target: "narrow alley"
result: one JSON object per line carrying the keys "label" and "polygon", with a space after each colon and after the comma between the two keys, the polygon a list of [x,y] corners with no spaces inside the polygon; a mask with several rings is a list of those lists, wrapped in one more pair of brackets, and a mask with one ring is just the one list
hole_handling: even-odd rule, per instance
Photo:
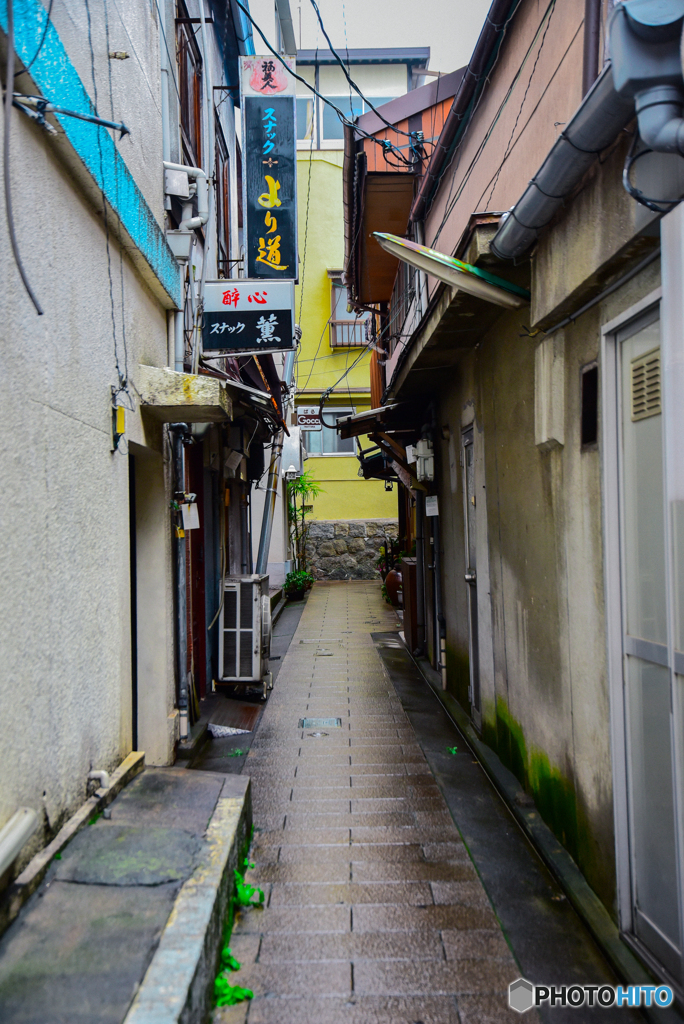
{"label": "narrow alley", "polygon": [[[253,1000],[215,1011],[216,1024],[248,1021],[252,1024],[414,1024],[493,1024],[520,1018],[507,1008],[507,986],[522,974],[540,983],[615,984],[614,978],[582,924],[511,819],[458,732],[416,670],[397,634],[402,624],[372,583],[329,583],[314,586],[243,766],[251,778],[255,831],[247,880],[265,892],[264,908],[249,908],[239,913],[229,945],[242,968],[233,979],[254,992]],[[582,1020],[637,1022],[643,1018],[634,1011],[584,1008]],[[543,1010],[541,1020],[577,1020],[576,1010]],[[216,770],[219,762],[210,756],[201,765]]]}

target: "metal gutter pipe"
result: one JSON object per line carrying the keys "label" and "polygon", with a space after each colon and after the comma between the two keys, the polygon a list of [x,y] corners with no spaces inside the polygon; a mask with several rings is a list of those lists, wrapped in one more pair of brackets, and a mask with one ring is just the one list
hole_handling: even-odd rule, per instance
{"label": "metal gutter pipe", "polygon": [[421,183],[408,219],[413,223],[422,220],[450,156],[461,129],[466,127],[471,108],[478,96],[497,55],[506,28],[522,0],[493,0],[474,50]]}
{"label": "metal gutter pipe", "polygon": [[265,573],[267,568],[277,492],[277,487],[279,476],[280,461],[283,445],[283,430],[281,430],[273,447],[263,513],[259,546],[255,571],[259,574]]}
{"label": "metal gutter pipe", "polygon": [[[176,629],[177,667],[177,700],[180,717],[180,738],[183,742],[188,736],[188,693],[187,670],[187,604],[186,581],[186,545],[185,538],[176,536]],[[183,438],[188,432],[188,425],[184,423],[170,423],[169,428],[173,436],[173,464],[176,492],[184,490],[185,471]]]}
{"label": "metal gutter pipe", "polygon": [[[199,6],[201,29],[203,64],[206,99],[208,147],[205,162],[205,171],[208,188],[207,220],[208,225],[205,237],[201,276],[198,297],[198,317],[201,317],[203,310],[203,302],[209,256],[211,249],[212,236],[216,228],[215,219],[213,215],[214,205],[215,133],[213,95],[213,81],[211,73],[211,63],[207,38],[204,0],[200,0]],[[201,323],[195,325],[196,334],[192,356],[192,373],[198,372],[201,331]]]}
{"label": "metal gutter pipe", "polygon": [[425,556],[424,529],[425,517],[424,513],[425,503],[425,495],[423,491],[416,491],[416,616],[417,648],[412,653],[419,656],[424,652],[425,644],[425,583],[424,560]]}
{"label": "metal gutter pipe", "polygon": [[281,29],[281,33],[285,54],[290,55],[296,55],[297,48],[289,0],[275,0],[276,9]]}
{"label": "metal gutter pipe", "polygon": [[525,253],[536,240],[540,232],[551,220],[602,150],[609,146],[634,116],[634,103],[615,91],[611,66],[609,62],[550,151],[541,167],[518,202],[502,220],[501,226],[490,245],[491,251],[501,259],[513,259]]}

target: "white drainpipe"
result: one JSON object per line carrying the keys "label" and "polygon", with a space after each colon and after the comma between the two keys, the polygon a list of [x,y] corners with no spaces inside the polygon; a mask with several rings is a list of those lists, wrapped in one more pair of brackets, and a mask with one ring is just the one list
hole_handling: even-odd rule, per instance
{"label": "white drainpipe", "polygon": [[39,818],[35,811],[30,808],[21,807],[0,831],[0,877],[10,867],[39,825]]}

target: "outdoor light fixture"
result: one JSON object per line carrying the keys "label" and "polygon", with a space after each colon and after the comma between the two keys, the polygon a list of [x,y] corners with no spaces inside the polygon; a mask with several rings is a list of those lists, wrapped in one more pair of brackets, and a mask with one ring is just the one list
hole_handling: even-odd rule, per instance
{"label": "outdoor light fixture", "polygon": [[382,248],[402,261],[423,271],[428,274],[469,294],[509,309],[518,309],[530,303],[530,292],[479,268],[409,240],[391,234],[380,232],[373,232],[374,237]]}
{"label": "outdoor light fixture", "polygon": [[297,471],[294,465],[290,464],[284,475],[286,480],[290,482],[294,481],[297,477]]}

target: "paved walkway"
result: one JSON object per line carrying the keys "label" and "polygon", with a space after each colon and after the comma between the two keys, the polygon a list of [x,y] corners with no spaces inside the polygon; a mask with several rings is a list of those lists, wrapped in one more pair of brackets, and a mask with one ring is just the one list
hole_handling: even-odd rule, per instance
{"label": "paved walkway", "polygon": [[[253,989],[254,1001],[215,1012],[215,1024],[246,1021],[253,1024],[489,1024],[522,1019],[505,1008],[508,982],[520,976],[488,900],[369,634],[395,628],[396,616],[380,597],[379,588],[368,584],[318,584],[310,596],[244,767],[253,782],[254,819],[257,830],[252,855],[256,866],[247,877],[266,891],[266,908],[244,911],[237,920],[230,946],[243,967],[234,980]],[[305,718],[340,718],[341,727],[299,725]]]}

